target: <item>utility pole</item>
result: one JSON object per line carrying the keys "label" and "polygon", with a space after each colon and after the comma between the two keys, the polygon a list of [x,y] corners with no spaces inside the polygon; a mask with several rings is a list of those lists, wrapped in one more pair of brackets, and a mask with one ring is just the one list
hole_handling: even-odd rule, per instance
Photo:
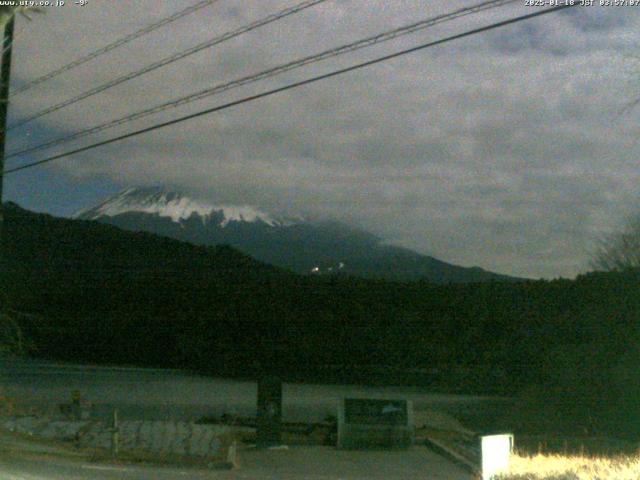
{"label": "utility pole", "polygon": [[[7,117],[9,102],[9,89],[12,48],[15,17],[12,17],[9,22],[5,24],[4,31],[4,39],[2,43],[2,53],[0,79],[0,270],[0,294],[4,298],[6,291],[4,281],[7,276],[3,273],[6,271],[4,246],[6,245],[4,234],[3,192],[5,151],[6,135]],[[0,305],[0,310],[6,308],[8,305]]]}
{"label": "utility pole", "polygon": [[[4,169],[7,117],[9,102],[10,71],[11,67],[12,48],[15,16],[4,26],[4,39],[2,45],[2,54],[0,80],[0,246],[4,243],[3,240],[4,220],[2,200],[3,194]],[[0,264],[2,259],[2,252],[0,247]]]}

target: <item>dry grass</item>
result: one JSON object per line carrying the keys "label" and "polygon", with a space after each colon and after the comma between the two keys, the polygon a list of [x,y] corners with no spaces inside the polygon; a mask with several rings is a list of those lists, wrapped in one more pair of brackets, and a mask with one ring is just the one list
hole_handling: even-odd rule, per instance
{"label": "dry grass", "polygon": [[508,473],[496,477],[501,480],[640,480],[640,455],[610,457],[600,457],[549,455],[540,454],[531,456],[517,455],[512,456]]}

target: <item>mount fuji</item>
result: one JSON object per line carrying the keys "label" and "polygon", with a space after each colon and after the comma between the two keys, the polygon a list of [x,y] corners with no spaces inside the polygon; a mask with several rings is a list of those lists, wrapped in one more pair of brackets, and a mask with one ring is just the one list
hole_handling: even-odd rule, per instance
{"label": "mount fuji", "polygon": [[227,244],[262,261],[303,274],[341,274],[397,280],[414,280],[421,279],[437,283],[461,283],[518,279],[486,271],[478,267],[469,268],[453,265],[407,249],[386,244],[377,236],[340,222],[311,220],[301,216],[294,217],[270,213],[249,205],[217,205],[195,200],[177,192],[160,187],[139,187],[126,189],[96,206],[77,212],[73,218],[103,222],[129,231],[145,231],[199,245],[212,245]]}

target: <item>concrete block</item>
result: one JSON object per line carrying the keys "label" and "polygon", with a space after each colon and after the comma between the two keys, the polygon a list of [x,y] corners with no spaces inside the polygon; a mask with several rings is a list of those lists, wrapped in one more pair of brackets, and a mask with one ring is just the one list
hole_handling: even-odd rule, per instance
{"label": "concrete block", "polygon": [[186,422],[175,422],[175,435],[172,442],[170,447],[171,451],[177,454],[182,455],[186,454],[188,450],[187,443],[189,437],[191,433]]}
{"label": "concrete block", "polygon": [[194,456],[204,456],[208,454],[209,448],[209,444],[212,436],[211,431],[202,425],[193,425],[193,434],[191,440],[190,450],[189,453]]}

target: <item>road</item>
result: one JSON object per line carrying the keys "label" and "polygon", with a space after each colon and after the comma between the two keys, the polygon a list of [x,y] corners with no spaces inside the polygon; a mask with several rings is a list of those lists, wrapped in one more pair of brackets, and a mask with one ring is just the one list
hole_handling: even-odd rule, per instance
{"label": "road", "polygon": [[461,467],[423,447],[415,447],[406,451],[339,451],[330,447],[300,447],[283,450],[247,450],[240,453],[238,468],[228,471],[213,470],[200,467],[173,467],[144,465],[98,464],[81,457],[71,458],[54,453],[25,451],[3,440],[0,444],[0,479],[7,480],[170,480],[187,478],[197,480],[345,480],[399,480],[420,478],[426,480],[470,480],[474,477]]}
{"label": "road", "polygon": [[206,470],[185,469],[160,467],[149,467],[97,464],[85,462],[61,459],[53,457],[38,457],[13,454],[15,455],[1,455],[0,460],[0,479],[5,480],[128,480],[170,480],[184,478],[198,480],[224,478]]}
{"label": "road", "polygon": [[[255,415],[257,388],[255,383],[200,376],[173,370],[99,367],[82,365],[70,365],[0,358],[0,394],[16,398],[17,406],[49,408],[70,400],[72,391],[79,390],[82,396],[94,404],[94,414],[107,418],[116,407],[122,419],[173,420],[196,420],[202,416],[220,415],[224,413],[251,416]],[[283,417],[285,421],[322,421],[328,415],[335,415],[338,399],[343,397],[388,398],[405,398],[412,401],[416,412],[434,410],[464,416],[471,412],[489,416],[499,412],[505,400],[488,397],[438,394],[421,387],[366,387],[350,385],[319,385],[285,384],[283,390]]]}

